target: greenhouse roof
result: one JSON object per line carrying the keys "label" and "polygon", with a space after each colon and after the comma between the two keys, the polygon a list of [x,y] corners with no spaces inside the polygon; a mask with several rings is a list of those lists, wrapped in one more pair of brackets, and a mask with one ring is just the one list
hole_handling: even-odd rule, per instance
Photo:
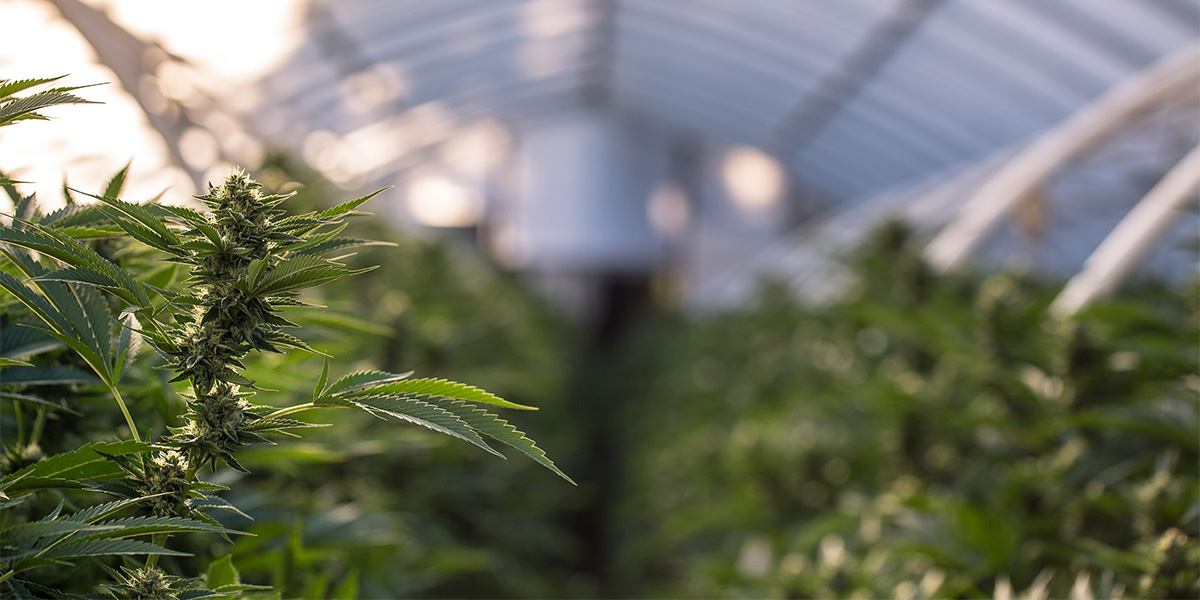
{"label": "greenhouse roof", "polygon": [[[1200,3],[1189,0],[1009,0],[850,0],[810,2],[695,0],[412,0],[405,2],[345,0],[311,3],[304,25],[311,36],[283,68],[263,82],[267,104],[288,107],[273,120],[276,135],[323,128],[344,136],[378,121],[380,116],[416,111],[431,129],[494,117],[511,123],[534,120],[579,107],[596,106],[668,126],[683,136],[759,146],[774,154],[804,187],[835,201],[862,197],[986,156],[1037,135],[1124,78],[1200,37]],[[384,172],[403,159],[402,153],[377,159]]]}

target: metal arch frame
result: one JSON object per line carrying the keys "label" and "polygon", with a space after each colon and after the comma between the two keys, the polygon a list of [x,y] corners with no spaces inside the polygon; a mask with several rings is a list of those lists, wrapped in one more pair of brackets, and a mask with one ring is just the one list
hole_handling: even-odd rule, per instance
{"label": "metal arch frame", "polygon": [[1200,146],[1196,146],[1166,174],[1160,182],[1153,187],[1112,231],[1088,258],[1080,272],[1071,278],[1049,308],[1053,314],[1070,317],[1092,301],[1113,291],[1138,262],[1149,252],[1157,238],[1171,224],[1173,213],[1200,190]]}
{"label": "metal arch frame", "polygon": [[780,118],[776,126],[765,142],[766,146],[780,156],[795,156],[843,110],[848,101],[858,96],[885,65],[921,26],[929,14],[946,0],[901,0],[898,6],[875,23],[866,34],[862,42],[852,47],[837,65],[820,76],[815,86]]}
{"label": "metal arch frame", "polygon": [[1200,73],[1200,42],[1193,42],[1118,84],[1035,141],[995,174],[966,204],[954,220],[941,231],[926,248],[925,257],[939,270],[946,271],[960,266],[1013,206],[1061,165],[1083,152],[1089,145],[1111,133],[1126,119],[1151,106],[1164,96],[1185,85],[1195,85]]}

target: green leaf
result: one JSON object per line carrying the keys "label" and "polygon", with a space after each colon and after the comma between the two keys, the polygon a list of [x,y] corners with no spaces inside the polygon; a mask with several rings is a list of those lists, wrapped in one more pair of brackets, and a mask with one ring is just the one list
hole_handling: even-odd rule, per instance
{"label": "green leaf", "polygon": [[5,369],[0,372],[0,384],[7,385],[56,385],[79,384],[97,384],[102,383],[94,375],[69,365],[50,364],[46,365],[33,365]]}
{"label": "green leaf", "polygon": [[5,100],[10,96],[24,90],[58,80],[67,76],[61,74],[60,76],[47,78],[33,78],[16,80],[0,79],[0,100]]}
{"label": "green leaf", "polygon": [[18,322],[3,329],[0,338],[0,356],[12,359],[19,359],[64,347],[61,343],[30,327]]}
{"label": "green leaf", "polygon": [[353,406],[376,416],[385,415],[425,427],[430,429],[468,442],[490,453],[504,457],[488,445],[470,425],[452,412],[429,402],[427,397],[401,396],[397,395],[357,396],[353,398],[327,397],[315,403],[319,406]]}
{"label": "green leaf", "polygon": [[118,197],[123,189],[130,166],[128,162],[124,167],[117,172],[113,176],[106,185],[102,196],[111,197]]}
{"label": "green leaf", "polygon": [[23,222],[25,229],[19,229],[0,227],[0,240],[50,256],[70,266],[91,269],[101,273],[114,283],[115,287],[126,291],[120,297],[132,306],[148,306],[150,302],[146,290],[131,277],[127,272],[98,254],[94,250],[62,232],[34,223]]}
{"label": "green leaf", "polygon": [[236,568],[233,564],[231,555],[227,555],[212,562],[209,567],[206,574],[206,585],[211,589],[229,585],[236,585],[240,584],[240,576]]}
{"label": "green leaf", "polygon": [[193,228],[201,224],[209,223],[208,219],[204,214],[192,209],[178,206],[154,204],[144,206],[150,212],[161,212],[168,217],[173,217],[176,222]]}
{"label": "green leaf", "polygon": [[144,442],[122,441],[123,442],[95,443],[87,444],[75,450],[56,455],[12,473],[0,479],[0,490],[9,496],[27,493],[54,486],[50,485],[44,480],[49,478],[71,480],[90,479],[98,481],[122,477],[126,473],[100,453],[112,456],[119,456],[144,453],[156,448]]}
{"label": "green leaf", "polygon": [[31,403],[41,405],[54,410],[62,411],[76,415],[81,415],[82,413],[65,407],[58,402],[52,402],[39,397],[27,394],[21,394],[3,391],[0,391],[0,399]]}
{"label": "green leaf", "polygon": [[332,384],[322,395],[336,395],[350,393],[364,389],[370,386],[399,381],[411,376],[412,372],[401,374],[395,374],[381,371],[369,370],[363,370],[346,375]]}
{"label": "green leaf", "polygon": [[0,104],[0,126],[4,126],[19,120],[34,119],[46,119],[34,111],[62,104],[97,104],[97,102],[87,100],[68,93],[47,91],[39,93],[20,99],[12,99]]}
{"label": "green leaf", "polygon": [[110,276],[90,268],[82,267],[70,267],[47,273],[36,278],[33,281],[46,281],[73,282],[98,287],[107,291],[118,297],[128,305],[138,307],[148,306],[149,302],[148,296],[143,291],[143,298],[139,298],[132,292],[124,287],[121,282],[113,280]]}
{"label": "green leaf", "polygon": [[554,464],[534,442],[505,420],[461,400],[445,400],[434,398],[431,401],[452,412],[478,432],[505,444],[521,452],[574,485],[577,484],[558,468]]}
{"label": "green leaf", "polygon": [[309,244],[303,244],[289,249],[289,251],[301,254],[317,255],[344,249],[371,246],[386,246],[395,245],[394,243],[354,238],[334,238],[317,243]]}
{"label": "green leaf", "polygon": [[109,525],[101,525],[62,520],[53,520],[49,521],[37,521],[24,523],[5,528],[0,534],[0,538],[7,544],[41,538],[59,536],[78,533],[97,533],[111,530],[116,527]]}
{"label": "green leaf", "polygon": [[[53,305],[44,297],[6,273],[0,271],[0,287],[14,296],[41,320],[56,331],[64,334],[71,331],[71,322]],[[46,331],[37,326],[25,325],[38,331]]]}
{"label": "green leaf", "polygon": [[92,506],[63,517],[64,520],[87,523],[94,523],[122,509],[143,499],[144,498],[129,498]]}
{"label": "green leaf", "polygon": [[381,193],[388,190],[394,186],[388,186],[362,197],[342,203],[324,211],[319,214],[317,218],[325,219],[336,216],[352,214],[352,211],[367,201]]}
{"label": "green leaf", "polygon": [[188,553],[172,550],[144,541],[125,539],[92,539],[74,543],[62,544],[43,554],[40,558],[62,560],[92,556],[121,555],[149,555],[192,556]]}
{"label": "green leaf", "polygon": [[107,196],[99,196],[73,190],[101,201],[109,207],[103,211],[132,236],[155,248],[174,254],[172,248],[180,243],[178,236],[158,217],[141,205],[127,202],[119,199]]}
{"label": "green leaf", "polygon": [[316,386],[314,387],[313,400],[315,401],[325,393],[326,389],[325,387],[328,380],[329,364],[328,358],[324,362],[323,369]]}
{"label": "green leaf", "polygon": [[100,524],[112,528],[82,537],[89,539],[98,539],[121,538],[162,533],[203,532],[244,535],[252,535],[245,532],[212,525],[189,518],[179,517],[161,517],[141,516],[101,522]]}
{"label": "green leaf", "polygon": [[69,204],[60,209],[48,214],[38,222],[43,225],[56,228],[90,226],[96,226],[110,223],[97,204]]}
{"label": "green leaf", "polygon": [[342,265],[320,257],[301,255],[293,258],[279,265],[262,276],[258,283],[249,290],[249,297],[264,297],[281,294],[326,283],[363,270],[352,270]]}
{"label": "green leaf", "polygon": [[536,407],[521,405],[506,401],[484,390],[471,386],[442,379],[422,378],[382,384],[369,388],[370,393],[387,394],[405,394],[438,396],[455,399],[465,400],[475,403],[489,404],[513,409],[530,410],[537,410]]}

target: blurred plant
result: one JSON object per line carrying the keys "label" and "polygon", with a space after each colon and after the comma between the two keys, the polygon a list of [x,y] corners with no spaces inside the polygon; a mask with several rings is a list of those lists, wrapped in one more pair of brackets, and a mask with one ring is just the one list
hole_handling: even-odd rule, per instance
{"label": "blurred plant", "polygon": [[1058,286],[1019,276],[932,275],[902,229],[892,225],[857,256],[858,296],[815,309],[794,302],[782,286],[765,288],[757,310],[671,322],[631,343],[627,380],[644,382],[623,420],[630,424],[631,468],[623,510],[620,593],[640,596],[761,597],[1068,597],[1197,597],[1200,553],[1200,390],[1197,304],[1178,290],[1147,282],[1064,323],[1045,314]]}
{"label": "blurred plant", "polygon": [[[233,566],[203,582],[162,573],[157,557],[187,555],[167,547],[170,535],[196,531],[235,534],[202,510],[236,508],[212,493],[228,488],[198,480],[198,470],[223,463],[244,471],[234,456],[245,445],[269,441],[263,436],[314,425],[291,417],[323,407],[353,408],[382,419],[392,418],[418,424],[498,454],[483,438],[506,444],[566,478],[525,435],[477,404],[526,409],[476,388],[439,379],[416,379],[376,370],[360,370],[330,382],[327,361],[309,402],[278,409],[248,403],[257,385],[243,374],[250,351],[282,352],[286,348],[312,349],[282,328],[297,326],[280,314],[285,307],[312,306],[300,299],[300,291],[359,272],[322,255],[372,243],[340,236],[346,217],[375,193],[319,212],[288,216],[279,208],[286,195],[261,195],[258,184],[239,171],[200,198],[210,211],[123,201],[108,193],[120,190],[123,171],[92,206],[71,205],[44,218],[32,197],[17,198],[11,223],[0,227],[0,249],[6,260],[0,284],[27,313],[6,301],[4,320],[41,333],[75,352],[112,396],[132,439],[126,442],[90,442],[43,460],[36,442],[44,422],[40,412],[31,444],[21,436],[5,463],[15,469],[0,478],[1,576],[5,596],[65,595],[54,587],[60,566],[86,557],[149,555],[144,565],[128,564],[103,591],[113,597],[205,597],[236,594],[254,588],[240,584]],[[122,375],[135,366],[142,338],[154,345],[178,381],[190,382],[183,425],[154,443],[145,442],[123,393]],[[89,239],[135,240],[189,271],[181,286],[170,273],[132,271],[96,251]],[[9,121],[38,117],[34,109],[79,100],[58,90],[12,101],[10,95],[51,80],[3,82],[0,109]],[[36,493],[60,497],[59,506],[42,518],[10,510]],[[77,502],[66,490],[103,491],[123,500],[64,513]],[[24,345],[6,356],[2,367],[38,368],[27,358],[51,347]],[[15,428],[22,433],[22,403],[59,406],[22,390],[5,393],[13,400]],[[105,520],[117,511],[136,504],[141,516]],[[70,384],[74,370],[40,383]],[[61,404],[71,405],[74,394],[62,394]],[[94,585],[96,581],[75,581],[70,587]]]}

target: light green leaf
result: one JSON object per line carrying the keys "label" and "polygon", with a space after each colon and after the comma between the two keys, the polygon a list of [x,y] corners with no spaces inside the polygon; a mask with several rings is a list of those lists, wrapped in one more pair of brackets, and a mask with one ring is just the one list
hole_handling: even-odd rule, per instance
{"label": "light green leaf", "polygon": [[[488,445],[470,425],[453,413],[429,402],[429,397],[390,395],[358,396],[351,399],[338,398],[329,402],[344,406],[343,401],[377,416],[386,415],[434,430],[468,442],[498,456],[503,456]],[[317,405],[324,405],[325,401],[318,401]]]}
{"label": "light green leaf", "polygon": [[0,100],[5,100],[10,96],[24,90],[58,80],[66,77],[66,74],[54,77],[46,78],[32,78],[16,80],[0,79]]}
{"label": "light green leaf", "polygon": [[439,396],[447,398],[465,400],[476,403],[489,404],[513,409],[530,410],[537,410],[536,407],[521,405],[506,401],[484,390],[468,385],[454,382],[443,379],[421,378],[381,384],[370,387],[367,391],[373,394],[403,394]]}
{"label": "light green leaf", "polygon": [[337,380],[328,389],[323,391],[322,395],[336,395],[352,393],[372,386],[399,381],[411,376],[412,372],[397,374],[372,370],[364,370],[349,374]]}
{"label": "light green leaf", "polygon": [[573,484],[576,484],[567,475],[557,468],[554,464],[536,444],[522,432],[498,416],[460,400],[452,400],[433,398],[430,401],[453,413],[479,433],[503,443],[521,452]]}
{"label": "light green leaf", "polygon": [[233,564],[231,555],[227,555],[212,562],[207,570],[206,579],[206,585],[211,589],[217,588],[228,585],[235,585],[240,584],[240,577],[238,572]]}

